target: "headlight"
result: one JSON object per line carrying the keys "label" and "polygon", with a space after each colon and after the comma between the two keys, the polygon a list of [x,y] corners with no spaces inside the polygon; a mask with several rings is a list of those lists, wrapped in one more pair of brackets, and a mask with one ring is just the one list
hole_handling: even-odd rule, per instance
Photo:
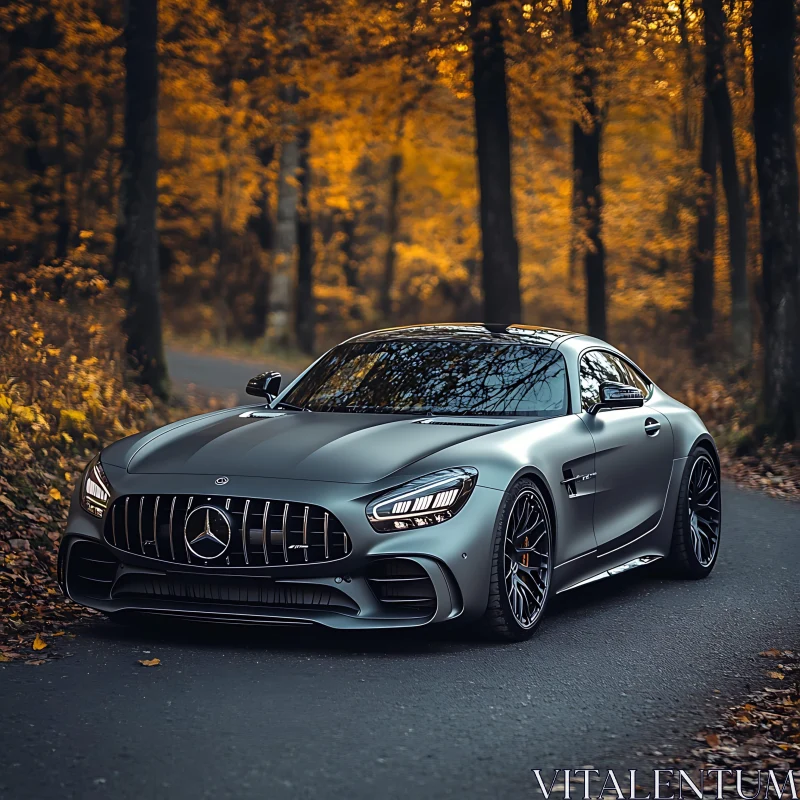
{"label": "headlight", "polygon": [[99,459],[98,455],[90,462],[85,471],[82,480],[80,500],[84,510],[96,517],[101,518],[106,510],[110,499],[110,486]]}
{"label": "headlight", "polygon": [[415,479],[371,501],[366,509],[368,520],[377,532],[385,533],[433,525],[443,522],[453,517],[466,503],[477,481],[478,471],[471,467],[460,467],[444,470]]}

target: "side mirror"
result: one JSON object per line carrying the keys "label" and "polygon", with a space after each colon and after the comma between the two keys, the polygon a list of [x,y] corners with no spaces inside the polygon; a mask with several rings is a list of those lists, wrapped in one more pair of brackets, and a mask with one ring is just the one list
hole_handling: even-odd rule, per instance
{"label": "side mirror", "polygon": [[600,387],[600,396],[601,402],[595,404],[589,408],[589,414],[596,414],[603,409],[616,409],[641,407],[644,403],[644,395],[638,388],[620,383],[612,382],[603,382]]}
{"label": "side mirror", "polygon": [[250,379],[245,390],[247,394],[265,398],[271,400],[279,393],[281,384],[281,373],[273,371],[269,371],[260,374]]}

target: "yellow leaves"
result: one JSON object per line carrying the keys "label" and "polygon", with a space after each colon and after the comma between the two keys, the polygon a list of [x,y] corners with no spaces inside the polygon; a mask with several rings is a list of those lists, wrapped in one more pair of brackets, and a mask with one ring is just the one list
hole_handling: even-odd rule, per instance
{"label": "yellow leaves", "polygon": [[785,674],[777,671],[767,671],[766,675],[770,678],[778,680],[785,680]]}
{"label": "yellow leaves", "polygon": [[32,649],[36,651],[40,651],[46,649],[48,646],[46,642],[42,638],[40,634],[37,634],[34,640],[32,645]]}
{"label": "yellow leaves", "polygon": [[146,667],[151,667],[158,666],[162,663],[159,658],[149,659],[139,660],[139,664]]}
{"label": "yellow leaves", "polygon": [[49,495],[52,500],[57,501],[62,500],[62,496],[59,490],[55,487],[51,487],[49,491]]}
{"label": "yellow leaves", "polygon": [[90,428],[85,412],[75,409],[61,409],[59,417],[59,431],[63,432],[78,433],[84,433]]}
{"label": "yellow leaves", "polygon": [[26,424],[43,423],[44,419],[37,411],[35,407],[23,405],[14,401],[12,397],[8,394],[0,393],[0,412],[16,418],[18,421]]}
{"label": "yellow leaves", "polygon": [[772,658],[780,658],[783,653],[779,650],[774,648],[762,652],[759,654],[763,657]]}
{"label": "yellow leaves", "polygon": [[16,510],[16,507],[14,503],[10,498],[3,494],[0,494],[0,503],[4,504],[7,507],[12,510]]}

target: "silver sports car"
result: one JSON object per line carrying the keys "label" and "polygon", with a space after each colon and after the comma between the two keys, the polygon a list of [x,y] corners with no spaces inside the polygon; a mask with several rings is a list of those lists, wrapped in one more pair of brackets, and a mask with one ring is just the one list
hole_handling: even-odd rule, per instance
{"label": "silver sports car", "polygon": [[264,373],[251,380],[246,391],[261,398],[259,404],[208,413],[113,443],[90,462],[74,496],[59,559],[59,579],[66,594],[78,603],[112,614],[131,611],[226,621],[355,629],[413,627],[460,620],[473,621],[501,637],[519,641],[534,632],[552,595],[662,559],[679,577],[702,578],[710,573],[718,555],[721,526],[719,460],[713,439],[695,413],[660,390],[630,359],[603,341],[575,333],[520,325],[447,324],[398,328],[359,335],[331,349],[281,392],[279,373]]}

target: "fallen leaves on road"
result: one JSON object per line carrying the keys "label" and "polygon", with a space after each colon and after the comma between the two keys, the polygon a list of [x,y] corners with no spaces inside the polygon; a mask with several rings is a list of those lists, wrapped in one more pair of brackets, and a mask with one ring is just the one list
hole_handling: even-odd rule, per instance
{"label": "fallen leaves on road", "polygon": [[683,769],[693,766],[702,766],[706,768],[739,768],[746,763],[757,763],[764,769],[788,770],[800,763],[800,653],[787,650],[771,649],[759,654],[765,658],[776,661],[775,669],[766,671],[767,677],[785,682],[779,689],[768,686],[751,694],[739,705],[729,708],[718,722],[695,737],[702,744],[692,750],[686,757],[673,760]]}
{"label": "fallen leaves on road", "polygon": [[37,634],[32,644],[33,650],[38,651],[44,650],[48,647],[47,643],[43,640],[40,634]]}
{"label": "fallen leaves on road", "polygon": [[139,660],[139,664],[146,667],[151,667],[158,666],[162,663],[159,658],[149,659]]}
{"label": "fallen leaves on road", "polygon": [[740,456],[723,449],[721,456],[723,477],[731,478],[740,484],[763,492],[774,497],[797,500],[800,496],[800,447],[791,443],[780,447],[761,446],[754,454]]}

